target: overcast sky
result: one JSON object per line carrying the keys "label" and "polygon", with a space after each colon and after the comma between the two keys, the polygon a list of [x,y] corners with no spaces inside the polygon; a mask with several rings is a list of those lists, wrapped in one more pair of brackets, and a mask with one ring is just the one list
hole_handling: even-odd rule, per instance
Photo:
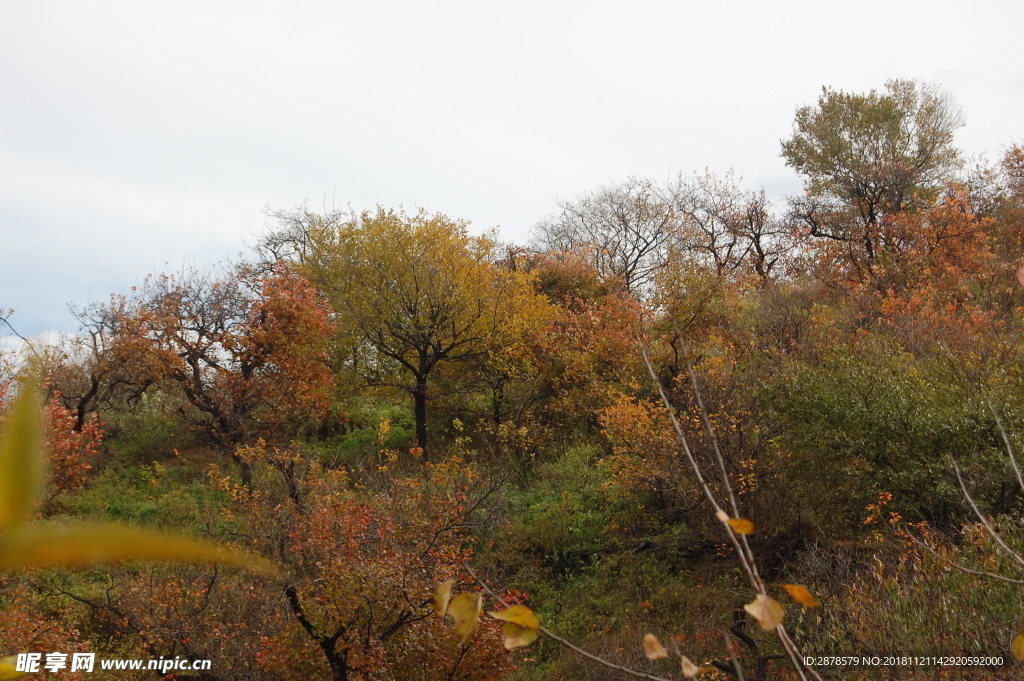
{"label": "overcast sky", "polygon": [[1024,2],[696,2],[688,1],[578,2],[338,2],[61,2],[0,0],[0,308],[16,308],[12,322],[25,335],[76,328],[66,306],[125,291],[149,272],[210,263],[238,253],[264,229],[263,208],[417,206],[471,220],[477,229],[499,226],[503,238],[522,241],[535,221],[555,210],[555,201],[635,173],[665,179],[681,171],[736,169],[753,189],[762,186],[777,200],[800,189],[799,179],[779,159],[779,141],[790,134],[795,108],[814,102],[823,85],[862,93],[896,76],[938,83],[961,103],[968,121],[957,137],[962,149],[997,156],[1000,147],[1024,137]]}

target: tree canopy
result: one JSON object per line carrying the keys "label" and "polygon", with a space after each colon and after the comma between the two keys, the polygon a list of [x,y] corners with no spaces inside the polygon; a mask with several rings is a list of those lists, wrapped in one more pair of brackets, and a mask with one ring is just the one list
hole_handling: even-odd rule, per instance
{"label": "tree canopy", "polygon": [[788,165],[804,176],[807,190],[813,196],[837,200],[856,208],[863,221],[876,222],[881,212],[899,210],[919,196],[924,201],[933,200],[956,169],[961,156],[953,144],[955,130],[962,125],[962,116],[954,101],[935,86],[904,80],[887,81],[885,94],[873,90],[864,95],[824,88],[816,106],[803,106],[796,111],[793,137],[782,142],[782,154]]}
{"label": "tree canopy", "polygon": [[335,307],[340,331],[349,338],[347,366],[371,384],[395,386],[414,397],[417,446],[425,450],[427,443],[426,409],[429,377],[439,364],[471,361],[519,341],[544,321],[546,300],[536,294],[530,276],[513,262],[499,263],[499,246],[490,235],[470,236],[467,223],[423,211],[410,215],[400,211],[379,209],[374,213],[364,213],[336,226],[320,223],[313,228],[305,272],[322,288]]}

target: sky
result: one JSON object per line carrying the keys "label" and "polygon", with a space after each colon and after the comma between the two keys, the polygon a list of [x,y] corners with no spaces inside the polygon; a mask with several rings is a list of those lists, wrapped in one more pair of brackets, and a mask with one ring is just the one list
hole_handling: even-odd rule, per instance
{"label": "sky", "polygon": [[814,103],[823,85],[852,92],[882,89],[889,78],[911,78],[939,85],[961,104],[967,120],[956,141],[968,153],[998,157],[1000,148],[1024,138],[1024,2],[805,2],[637,0],[630,2],[462,2],[388,1],[192,2],[0,1],[0,309],[15,308],[11,323],[26,337],[77,328],[67,303],[80,305],[128,290],[148,274],[236,258],[268,227],[264,209],[418,207],[470,220],[477,231],[497,227],[505,240],[524,242],[534,223],[556,210],[556,202],[636,174],[665,180],[681,172],[735,170],[750,188],[763,188],[778,201],[801,190],[800,180],[779,156],[779,141],[791,135],[795,108]]}

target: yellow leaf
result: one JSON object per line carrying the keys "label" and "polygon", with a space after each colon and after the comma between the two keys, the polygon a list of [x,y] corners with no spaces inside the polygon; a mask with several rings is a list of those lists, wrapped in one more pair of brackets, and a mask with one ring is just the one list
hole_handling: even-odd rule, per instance
{"label": "yellow leaf", "polygon": [[1016,660],[1020,662],[1024,660],[1024,633],[1020,633],[1014,638],[1011,645],[1011,652]]}
{"label": "yellow leaf", "polygon": [[746,535],[754,533],[754,524],[752,521],[742,518],[730,518],[727,522],[730,527],[738,534]]}
{"label": "yellow leaf", "polygon": [[540,625],[539,620],[529,607],[522,605],[514,605],[502,611],[498,612],[488,612],[491,617],[508,622],[511,622],[524,627],[535,630],[539,629]]}
{"label": "yellow leaf", "polygon": [[723,523],[727,523],[730,519],[729,515],[723,510],[719,509],[716,513],[716,517]]}
{"label": "yellow leaf", "polygon": [[783,584],[782,586],[794,600],[803,605],[812,608],[820,606],[820,602],[803,586],[795,584]]}
{"label": "yellow leaf", "polygon": [[778,602],[771,598],[763,594],[758,594],[753,602],[744,605],[744,609],[756,619],[763,630],[768,631],[772,630],[780,624],[784,616],[784,610]]}
{"label": "yellow leaf", "polygon": [[667,650],[663,647],[655,636],[651,634],[645,634],[642,640],[642,644],[644,652],[647,658],[652,660],[664,658],[668,656]]}
{"label": "yellow leaf", "polygon": [[452,589],[456,583],[456,579],[450,579],[438,585],[433,596],[433,603],[436,616],[442,617],[445,615],[451,596]]}
{"label": "yellow leaf", "polygon": [[701,672],[700,668],[696,665],[686,656],[681,656],[681,662],[682,672],[685,678],[694,678]]}
{"label": "yellow leaf", "polygon": [[4,681],[21,677],[27,673],[16,671],[17,661],[17,655],[12,655],[4,658],[0,658],[0,681]]}
{"label": "yellow leaf", "polygon": [[39,409],[37,402],[37,387],[35,382],[27,382],[21,385],[20,395],[10,409],[2,438],[0,438],[0,527],[13,530],[26,522],[32,515],[41,487],[43,476],[42,440]]}
{"label": "yellow leaf", "polygon": [[519,624],[513,621],[506,621],[502,628],[502,632],[504,639],[504,648],[511,650],[529,645],[536,640],[538,633],[536,629]]}
{"label": "yellow leaf", "polygon": [[280,570],[276,563],[255,555],[207,542],[195,540],[182,535],[140,530],[114,525],[79,524],[26,529],[9,535],[0,547],[0,569],[33,566],[78,566],[136,560],[165,560],[194,563],[219,563],[241,567],[250,572],[271,576],[279,574]]}
{"label": "yellow leaf", "polygon": [[482,608],[482,598],[480,594],[467,592],[458,595],[451,600],[447,611],[453,620],[457,631],[460,635],[462,644],[466,642],[476,625]]}

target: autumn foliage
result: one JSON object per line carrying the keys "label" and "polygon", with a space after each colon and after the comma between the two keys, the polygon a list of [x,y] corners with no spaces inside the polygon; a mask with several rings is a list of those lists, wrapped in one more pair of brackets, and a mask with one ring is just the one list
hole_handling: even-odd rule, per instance
{"label": "autumn foliage", "polygon": [[[117,521],[124,532],[186,531],[236,558],[210,565],[210,552],[173,564],[108,561],[80,572],[51,567],[0,575],[0,656],[44,648],[100,651],[108,657],[178,656],[215,661],[211,679],[435,680],[672,678],[839,679],[850,670],[809,666],[803,658],[874,654],[887,644],[937,654],[1005,657],[1005,664],[957,670],[966,679],[1017,679],[1024,654],[1020,604],[1024,542],[1019,454],[1024,430],[1024,269],[1024,150],[1011,146],[992,166],[968,169],[952,139],[962,119],[953,103],[933,85],[892,80],[884,90],[860,94],[825,88],[816,104],[799,109],[781,154],[805,183],[802,194],[775,202],[734,175],[685,174],[665,185],[638,176],[558,203],[559,212],[538,224],[531,244],[516,247],[440,213],[393,211],[271,213],[282,223],[262,240],[251,263],[151,276],[129,293],[77,309],[82,333],[0,363],[0,420],[6,418],[19,375],[46,377],[45,430],[49,475],[38,505],[17,518],[35,531]],[[909,678],[894,667],[876,678]]]}
{"label": "autumn foliage", "polygon": [[380,465],[386,484],[377,494],[354,489],[345,471],[325,471],[299,454],[258,445],[240,453],[256,467],[257,477],[254,487],[239,486],[214,470],[215,482],[230,495],[233,504],[225,509],[260,550],[287,565],[291,573],[285,583],[276,587],[280,607],[274,612],[275,622],[259,642],[257,658],[265,669],[286,678],[383,679],[449,678],[488,679],[511,669],[515,664],[501,653],[495,626],[485,629],[462,645],[446,634],[432,614],[431,596],[436,582],[458,576],[473,554],[467,536],[476,499],[483,493],[477,473],[454,456],[413,477],[392,476]]}
{"label": "autumn foliage", "polygon": [[288,437],[325,415],[333,381],[327,365],[329,339],[333,328],[329,308],[318,296],[316,289],[282,263],[266,273],[242,265],[219,275],[191,270],[149,279],[130,296],[114,296],[108,304],[94,306],[88,315],[95,329],[108,341],[102,350],[116,357],[130,353],[136,384],[164,386],[182,397],[185,404],[178,411],[184,419],[220,446],[228,448],[269,435]]}

